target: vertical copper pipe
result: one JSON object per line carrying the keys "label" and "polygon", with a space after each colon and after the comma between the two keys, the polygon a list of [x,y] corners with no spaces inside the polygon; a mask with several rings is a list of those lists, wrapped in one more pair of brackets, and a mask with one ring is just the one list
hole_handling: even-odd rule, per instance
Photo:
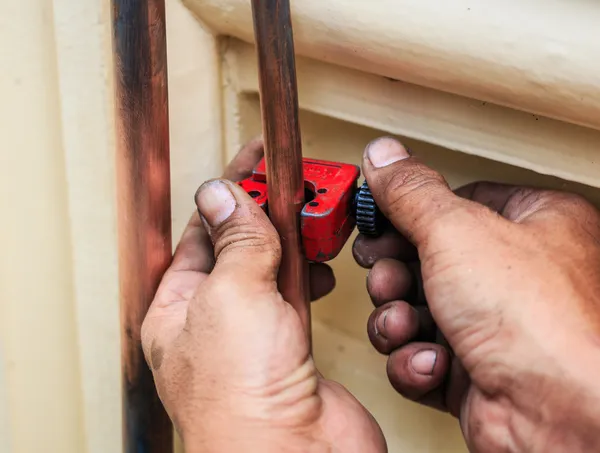
{"label": "vertical copper pipe", "polygon": [[161,278],[171,259],[170,175],[165,10],[164,0],[112,0],[114,57],[116,68],[117,144],[117,182],[122,341],[122,373],[123,385],[124,453],[167,453],[172,451],[172,426],[156,393],[151,373],[147,367],[142,352],[140,335],[141,325]]}
{"label": "vertical copper pipe", "polygon": [[310,304],[308,288],[308,267],[301,248],[299,215],[304,203],[304,186],[301,142],[298,113],[298,102],[294,48],[289,0],[252,0],[255,37],[257,47],[263,132],[265,143],[265,157],[267,173],[269,215],[282,240],[283,255],[279,275],[279,289],[283,296],[298,312],[310,339]]}

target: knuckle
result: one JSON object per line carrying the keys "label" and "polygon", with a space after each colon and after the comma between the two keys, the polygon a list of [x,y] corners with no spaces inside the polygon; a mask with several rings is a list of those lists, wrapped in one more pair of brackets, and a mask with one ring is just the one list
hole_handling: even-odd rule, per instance
{"label": "knuckle", "polygon": [[528,187],[516,187],[506,201],[499,214],[510,220],[518,223],[535,213],[545,208],[554,204],[552,200],[556,198],[556,192],[536,189]]}
{"label": "knuckle", "polygon": [[462,186],[458,188],[454,191],[457,196],[468,199],[473,199],[475,195],[481,191],[484,191],[487,187],[488,182],[484,181],[476,181]]}
{"label": "knuckle", "polygon": [[547,204],[549,200],[553,199],[557,195],[554,192],[542,190],[537,190],[533,188],[525,187],[517,187],[510,198],[510,201],[517,204],[532,207],[539,207],[539,205]]}
{"label": "knuckle", "polygon": [[224,224],[218,233],[218,239],[215,244],[215,252],[216,256],[222,256],[234,252],[242,251],[249,254],[267,254],[277,260],[281,258],[281,245],[278,237],[272,226],[266,224],[266,221],[258,220],[258,221],[251,216],[235,217]]}
{"label": "knuckle", "polygon": [[568,212],[573,213],[580,213],[588,215],[598,215],[598,210],[583,196],[578,194],[566,192],[555,192],[554,194],[558,205]]}
{"label": "knuckle", "polygon": [[590,202],[584,197],[580,195],[572,193],[560,193],[557,198],[555,208],[558,214],[565,224],[569,226],[571,232],[575,231],[573,227],[585,233],[596,241],[600,238],[600,211]]}
{"label": "knuckle", "polygon": [[417,197],[421,198],[425,197],[433,191],[437,190],[441,187],[447,188],[447,185],[443,177],[437,172],[423,165],[418,164],[405,167],[390,178],[384,189],[385,203],[392,212],[408,198]]}
{"label": "knuckle", "polygon": [[512,220],[516,220],[544,210],[564,218],[577,221],[582,218],[597,219],[600,217],[599,213],[595,206],[584,197],[578,194],[564,191],[546,190],[524,187],[518,187],[511,196],[502,213]]}

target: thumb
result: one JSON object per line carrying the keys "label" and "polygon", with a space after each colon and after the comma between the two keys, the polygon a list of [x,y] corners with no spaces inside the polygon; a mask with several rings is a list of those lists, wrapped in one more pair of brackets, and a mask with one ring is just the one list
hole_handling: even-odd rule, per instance
{"label": "thumb", "polygon": [[267,285],[276,289],[276,280],[281,257],[281,247],[279,237],[267,216],[251,197],[238,185],[226,180],[217,179],[206,182],[197,191],[195,199],[200,216],[210,235],[214,248],[216,263],[211,276],[222,278],[226,281],[249,288]]}
{"label": "thumb", "polygon": [[384,137],[371,142],[365,150],[363,161],[363,171],[371,192],[379,208],[397,230],[418,247],[430,238],[440,228],[473,219],[473,209],[478,209],[466,200],[455,195],[441,175],[410,155],[407,149],[397,140],[388,137]]}

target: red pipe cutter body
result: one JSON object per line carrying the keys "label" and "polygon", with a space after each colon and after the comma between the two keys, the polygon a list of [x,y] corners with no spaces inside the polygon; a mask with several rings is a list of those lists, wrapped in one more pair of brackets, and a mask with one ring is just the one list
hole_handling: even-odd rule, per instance
{"label": "red pipe cutter body", "polygon": [[[313,262],[323,262],[331,260],[337,256],[347,241],[358,221],[361,232],[369,234],[368,228],[360,228],[364,223],[367,227],[375,225],[376,217],[380,216],[365,184],[357,190],[357,182],[361,171],[355,165],[304,158],[303,165],[305,191],[307,195],[305,204],[301,212],[301,235],[306,259]],[[265,162],[263,158],[254,170],[251,177],[239,183],[242,188],[253,197],[259,206],[268,213],[268,198]],[[361,192],[367,203],[361,202]],[[369,207],[375,210],[372,216]],[[366,225],[363,219],[367,219]]]}

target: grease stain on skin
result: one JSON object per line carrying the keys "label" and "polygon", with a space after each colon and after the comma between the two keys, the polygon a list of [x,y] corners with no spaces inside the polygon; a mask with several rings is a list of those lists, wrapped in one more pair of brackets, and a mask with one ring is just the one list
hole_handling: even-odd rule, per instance
{"label": "grease stain on skin", "polygon": [[[381,313],[374,323],[374,329],[375,335],[385,339],[387,338],[384,332],[382,331],[385,331],[386,321],[388,315],[389,309]],[[381,329],[379,325],[381,321]]]}
{"label": "grease stain on skin", "polygon": [[159,370],[163,362],[164,355],[164,351],[161,347],[156,345],[156,342],[154,342],[151,348],[151,364],[152,368],[156,371]]}

